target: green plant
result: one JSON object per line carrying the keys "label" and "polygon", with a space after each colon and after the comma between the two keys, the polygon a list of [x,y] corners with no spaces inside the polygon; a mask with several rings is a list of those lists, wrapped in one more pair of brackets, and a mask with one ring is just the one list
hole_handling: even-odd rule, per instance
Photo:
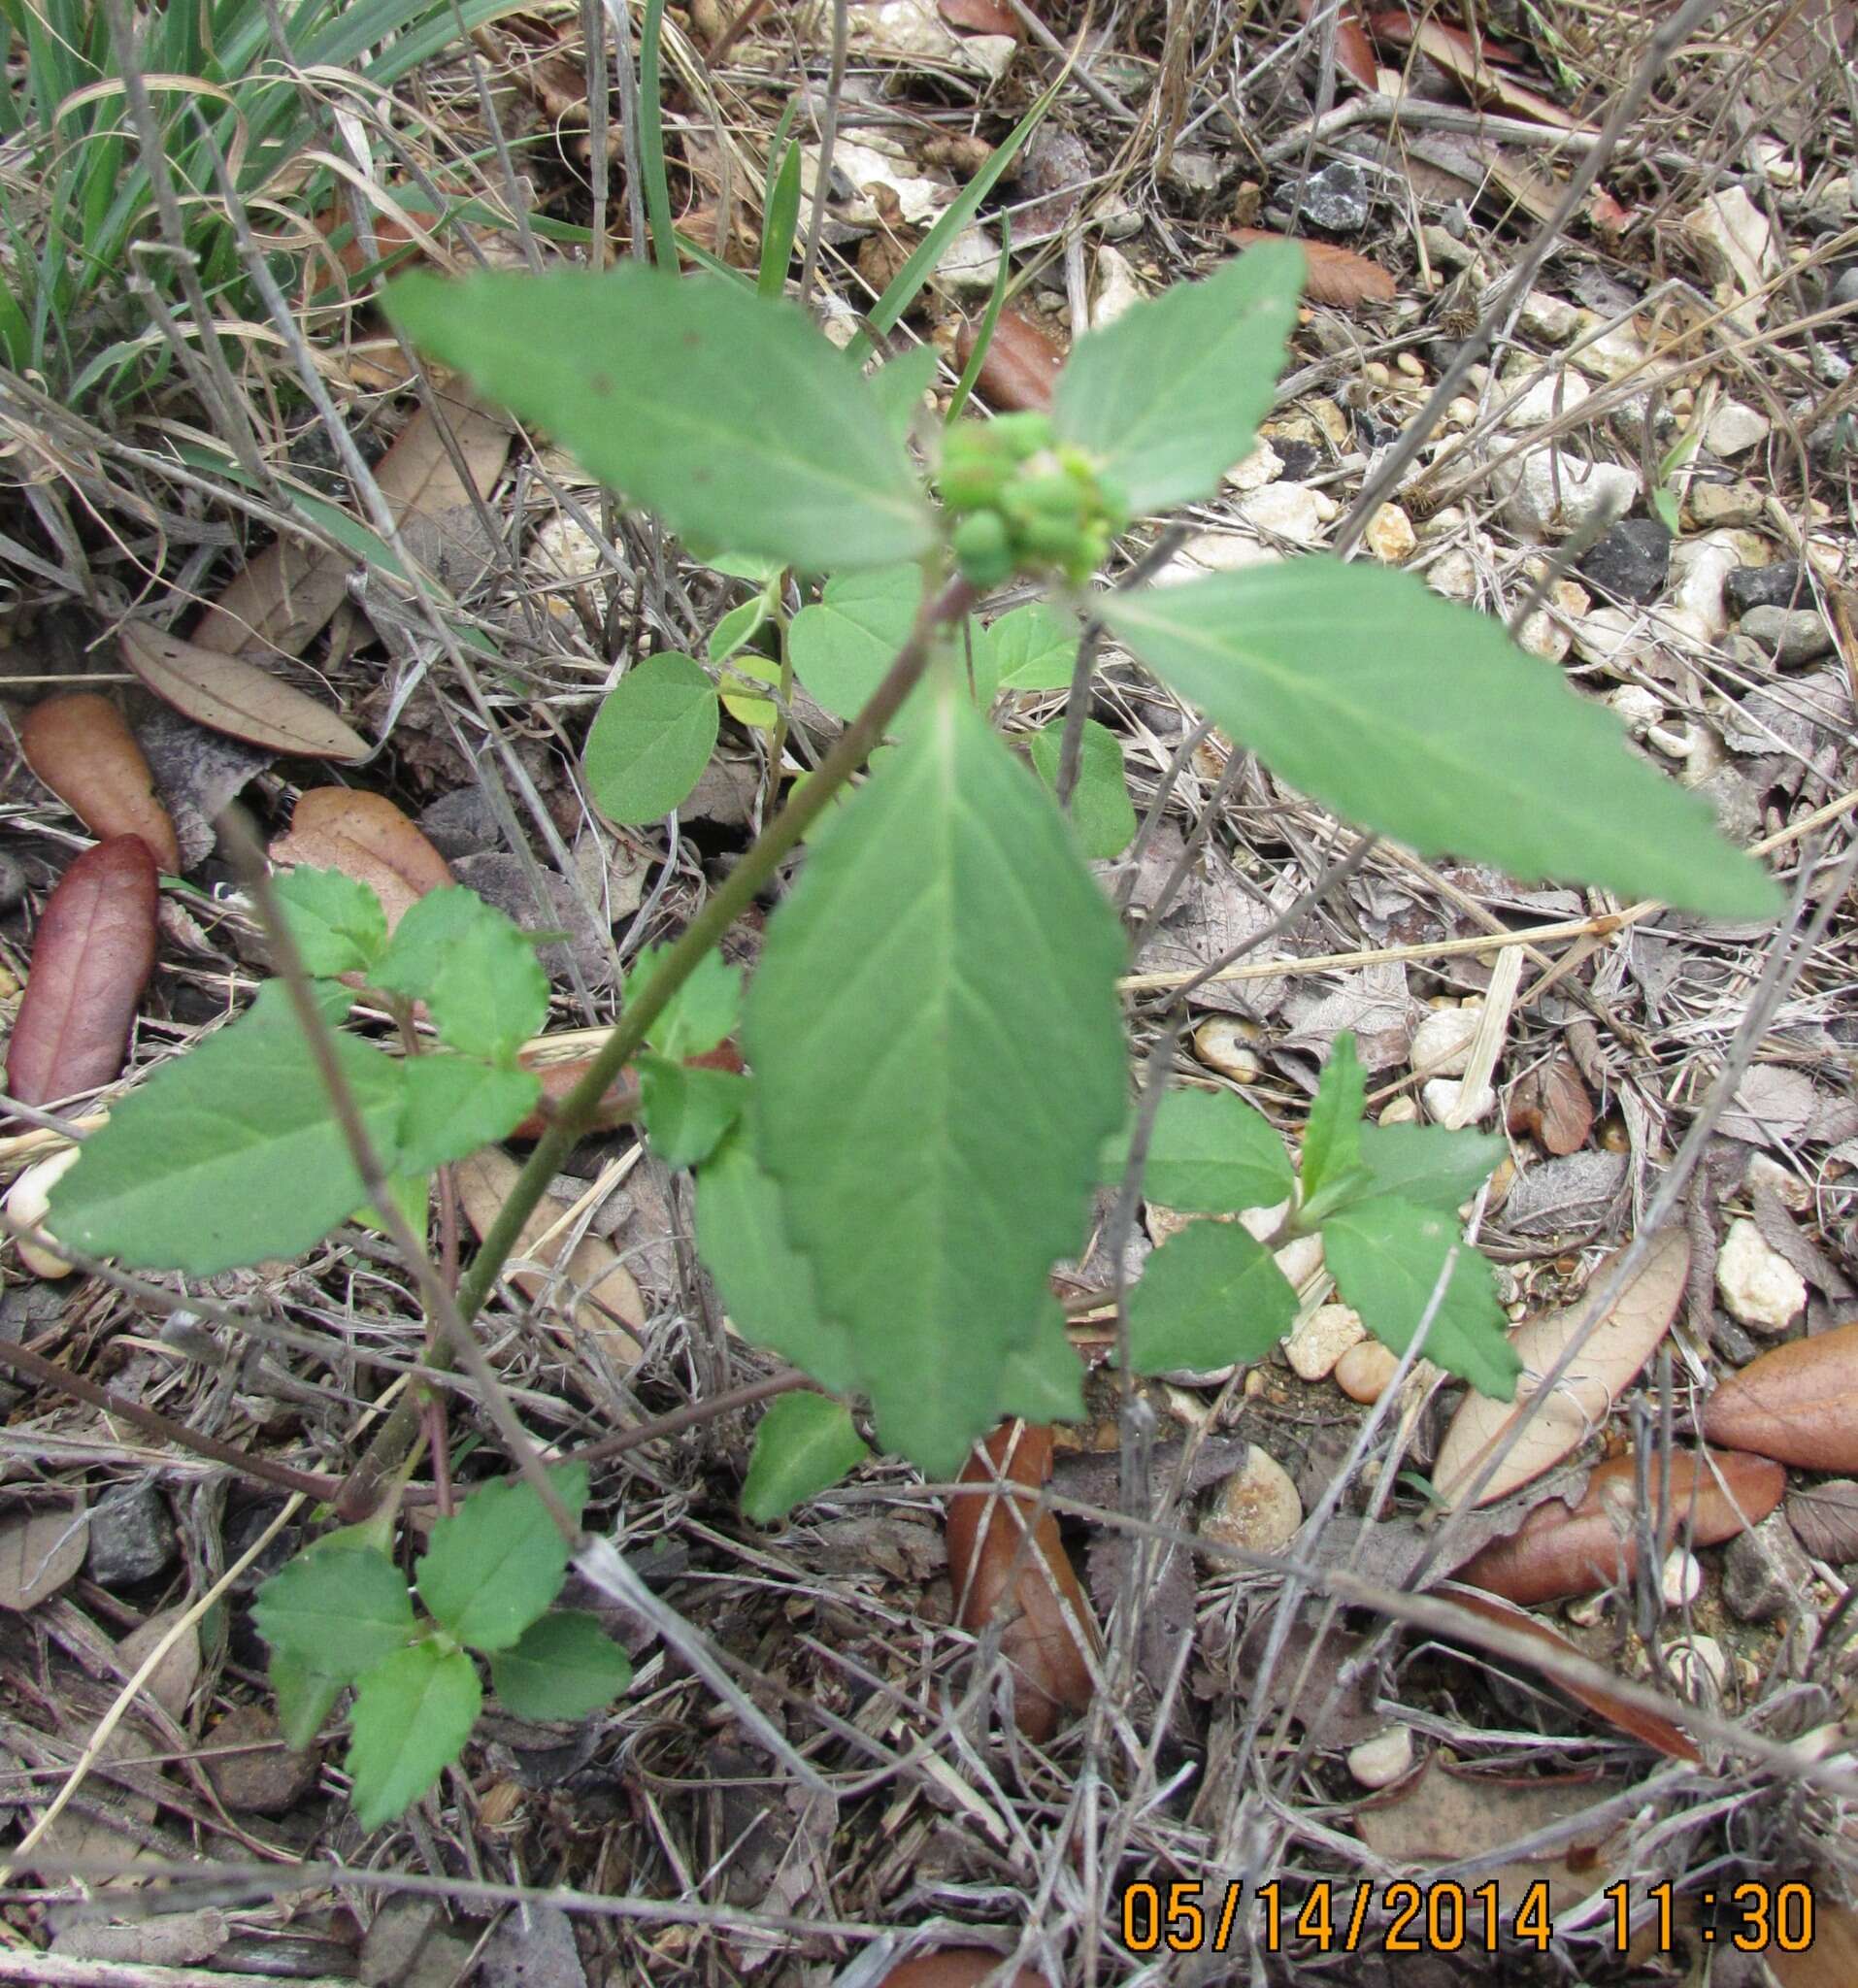
{"label": "green plant", "polygon": [[[400,282],[387,308],[410,337],[571,446],[614,489],[713,548],[754,591],[718,633],[711,660],[654,657],[618,684],[586,744],[590,791],[623,820],[673,809],[703,770],[723,701],[777,734],[794,679],[848,723],[681,936],[629,978],[618,1023],[549,1124],[456,1293],[463,1320],[481,1308],[536,1202],[622,1067],[637,1064],[646,1138],[696,1178],[696,1243],[740,1332],[798,1364],[828,1392],[868,1402],[880,1442],[946,1478],[997,1420],[1080,1414],[1080,1374],[1046,1278],[1080,1243],[1102,1151],[1127,1116],[1121,931],[1083,856],[1127,836],[1115,742],[1085,729],[1070,820],[1054,802],[1059,738],[1030,741],[1028,769],[989,721],[1001,692],[1069,683],[1082,616],[1096,615],[1161,679],[1290,781],[1356,823],[1417,847],[1742,917],[1776,908],[1773,882],[1714,832],[1706,807],[1629,755],[1614,720],[1511,645],[1498,624],[1441,601],[1413,578],[1314,557],[1165,588],[1085,591],[1085,567],[1117,520],[1205,497],[1250,446],[1295,313],[1301,258],[1265,247],[1080,340],[1060,379],[1051,419],[930,439],[928,480],[954,501],[935,509],[907,439],[925,376],[916,357],[863,374],[789,307],[727,282],[652,270]],[[1506,1399],[1516,1381],[1488,1269],[1452,1222],[1499,1150],[1475,1135],[1363,1126],[1360,1072],[1345,1039],[1332,1054],[1293,1169],[1278,1135],[1237,1098],[1187,1094],[1163,1101],[1147,1186],[1163,1205],[1216,1213],[1286,1203],[1281,1236],[1320,1232],[1342,1291],[1390,1345],[1410,1341],[1458,1247],[1425,1343],[1433,1358]],[[132,1095],[52,1194],[52,1233],[89,1250],[202,1272],[291,1251],[355,1206],[356,1182],[334,1109],[287,1024],[256,1011]],[[404,1175],[509,1128],[519,1107],[513,1047],[546,995],[512,943],[443,894],[474,933],[471,971],[403,927],[387,944],[353,894],[306,878],[284,893],[311,972],[353,972],[403,1003],[423,999],[459,1067],[434,1079],[345,1034],[341,1067],[361,1115]],[[1252,1357],[1288,1325],[1295,1300],[1265,1246],[1235,1223],[1198,1222],[1160,1250],[1128,1304],[1130,1360],[1147,1370]],[[769,1517],[859,1454],[843,1407],[793,1405],[764,1418],[748,1502]],[[235,1168],[206,1166],[236,1090],[275,1066],[295,1071],[288,1143],[248,1123]],[[808,861],[773,917],[747,995],[715,946],[803,841]],[[1048,582],[1053,599],[979,623],[979,592],[1009,570]],[[688,1059],[738,1028],[749,1075],[689,1070]],[[787,617],[787,576],[825,572],[820,598]],[[194,1218],[202,1175],[216,1198],[211,1224]],[[266,1184],[289,1176],[290,1223]],[[428,1082],[446,1109],[412,1111]]]}
{"label": "green plant", "polygon": [[[255,1622],[273,1653],[272,1677],[286,1744],[310,1744],[345,1686],[354,1687],[347,1763],[358,1820],[371,1830],[420,1797],[458,1756],[481,1709],[481,1685],[469,1650],[488,1656],[493,1690],[508,1712],[529,1719],[576,1719],[608,1704],[630,1683],[630,1661],[590,1613],[551,1608],[566,1577],[569,1547],[540,1497],[527,1483],[491,1482],[474,1493],[455,1515],[436,1519],[414,1579],[426,1618],[415,1613],[413,1593],[391,1558],[391,1515],[331,1534],[301,1553],[261,1587],[254,1602]],[[564,1465],[549,1474],[555,1491],[578,1522],[589,1492],[585,1469]]]}

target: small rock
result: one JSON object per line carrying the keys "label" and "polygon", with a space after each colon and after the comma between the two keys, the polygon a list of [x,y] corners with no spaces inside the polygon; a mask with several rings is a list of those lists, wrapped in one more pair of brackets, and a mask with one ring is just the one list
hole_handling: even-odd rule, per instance
{"label": "small rock", "polygon": [[159,1576],[172,1563],[178,1551],[177,1533],[160,1491],[151,1482],[114,1489],[99,1500],[91,1514],[86,1567],[91,1578],[106,1588],[125,1587]]}
{"label": "small rock", "polygon": [[1248,494],[1239,506],[1240,514],[1258,529],[1302,545],[1313,545],[1320,537],[1323,524],[1336,514],[1334,500],[1304,484],[1281,481],[1269,483]]}
{"label": "small rock", "polygon": [[1684,219],[1684,232],[1711,281],[1724,287],[1731,295],[1745,298],[1760,290],[1778,266],[1772,226],[1741,186],[1733,186],[1709,196]]}
{"label": "small rock", "polygon": [[1334,1377],[1344,1393],[1358,1404],[1371,1405],[1378,1400],[1390,1383],[1399,1360],[1391,1349],[1376,1340],[1365,1340],[1343,1354],[1334,1371]]}
{"label": "small rock", "polygon": [[1664,1657],[1674,1681],[1686,1698],[1694,1703],[1707,1704],[1719,1700],[1728,1680],[1728,1661],[1722,1647],[1713,1638],[1699,1635],[1675,1640],[1665,1647]]}
{"label": "small rock", "polygon": [[1752,1152],[1748,1158],[1743,1182],[1750,1189],[1760,1186],[1773,1193],[1783,1205],[1797,1212],[1804,1212],[1813,1205],[1813,1188],[1766,1152]]}
{"label": "small rock", "polygon": [[1446,405],[1445,417],[1447,424],[1460,429],[1468,429],[1476,423],[1478,417],[1477,401],[1468,396],[1457,396]]}
{"label": "small rock", "polygon": [[1666,1606],[1676,1608],[1684,1607],[1695,1601],[1702,1588],[1704,1572],[1695,1556],[1683,1548],[1676,1548],[1667,1555],[1661,1571],[1661,1590]]}
{"label": "small rock", "polygon": [[1519,646],[1527,653],[1551,662],[1559,662],[1567,655],[1572,646],[1572,634],[1563,621],[1545,609],[1540,609],[1529,616],[1517,632],[1516,639]]}
{"label": "small rock", "polygon": [[1693,521],[1700,529],[1743,526],[1757,522],[1763,514],[1765,504],[1763,493],[1743,478],[1725,484],[1693,480],[1685,495],[1685,506]]}
{"label": "small rock", "polygon": [[1418,1122],[1419,1112],[1416,1101],[1409,1093],[1392,1099],[1382,1110],[1377,1122],[1382,1126]]}
{"label": "small rock", "polygon": [[1501,415],[1500,426],[1509,431],[1523,431],[1560,418],[1573,411],[1589,397],[1591,389],[1584,381],[1571,373],[1555,373],[1536,381]]}
{"label": "small rock", "polygon": [[950,292],[982,295],[992,292],[998,273],[1001,253],[1000,243],[979,227],[970,226],[957,233],[937,264],[936,277]]}
{"label": "small rock", "polygon": [[1397,504],[1385,503],[1378,508],[1364,534],[1365,543],[1374,556],[1387,564],[1401,564],[1412,554],[1417,545],[1416,533],[1407,513]]}
{"label": "small rock", "polygon": [[1858,304],[1858,262],[1848,266],[1841,273],[1830,291],[1829,302],[1834,308],[1847,308]]}
{"label": "small rock", "polygon": [[1367,180],[1360,166],[1347,159],[1338,159],[1308,179],[1298,205],[1298,213],[1312,225],[1336,232],[1355,232],[1365,227],[1371,215]]}
{"label": "small rock", "polygon": [[1739,1321],[1756,1331],[1772,1335],[1785,1331],[1804,1309],[1808,1294],[1802,1276],[1768,1243],[1753,1221],[1744,1218],[1732,1221],[1720,1250],[1716,1267],[1716,1284],[1728,1310]]}
{"label": "small rock", "polygon": [[1640,663],[1648,645],[1648,636],[1642,617],[1624,609],[1600,607],[1578,622],[1573,632],[1574,650],[1583,660],[1621,669]]}
{"label": "small rock", "polygon": [[1642,604],[1656,600],[1666,584],[1671,559],[1672,534],[1662,522],[1653,518],[1621,519],[1608,528],[1577,563],[1581,576],[1609,596]]}
{"label": "small rock", "polygon": [[1532,290],[1526,295],[1518,315],[1519,328],[1551,344],[1560,345],[1573,338],[1580,328],[1584,317],[1583,312],[1574,304],[1543,291]]}
{"label": "small rock", "polygon": [[1609,381],[1620,379],[1642,366],[1647,357],[1646,348],[1642,340],[1625,324],[1613,328],[1571,354],[1574,362],[1590,375]]}
{"label": "small rock", "polygon": [[1410,1051],[1410,1065],[1415,1073],[1431,1077],[1461,1077],[1468,1068],[1472,1044],[1480,1022],[1479,1010],[1456,1006],[1430,1011],[1415,1028]]}
{"label": "small rock", "polygon": [[449,861],[496,849],[502,842],[502,828],[481,783],[469,783],[449,791],[424,809],[417,818],[418,825],[439,852]]}
{"label": "small rock", "polygon": [[1317,1307],[1284,1342],[1288,1362],[1302,1379],[1313,1383],[1329,1376],[1344,1354],[1368,1337],[1359,1315],[1345,1305],[1334,1304]]}
{"label": "small rock", "polygon": [[1243,1083],[1256,1081],[1262,1073],[1262,1064],[1244,1024],[1231,1017],[1215,1016],[1200,1024],[1193,1037],[1194,1053],[1211,1068]]}
{"label": "small rock", "polygon": [[1739,552],[1721,538],[1712,537],[1686,542],[1677,547],[1674,559],[1673,605],[1697,616],[1703,640],[1709,643],[1728,630],[1730,616],[1724,600],[1727,576],[1741,566]]}
{"label": "small rock", "polygon": [[1249,454],[1229,473],[1225,480],[1232,487],[1242,493],[1253,492],[1282,477],[1284,466],[1282,459],[1269,442],[1261,440]]}
{"label": "small rock", "polygon": [[1223,176],[1222,162],[1211,154],[1195,150],[1175,149],[1163,177],[1168,185],[1190,200],[1205,201],[1213,198],[1219,190]]}
{"label": "small rock", "polygon": [[1720,457],[1728,458],[1743,453],[1765,440],[1771,431],[1771,424],[1766,416],[1744,403],[1731,400],[1720,403],[1709,420],[1704,439],[1706,446]]}
{"label": "small rock", "polygon": [[1832,636],[1820,614],[1809,609],[1787,610],[1779,607],[1759,607],[1748,610],[1741,618],[1741,632],[1761,643],[1780,666],[1797,665],[1816,659],[1832,647]]}
{"label": "small rock", "polygon": [[1775,1510],[1755,1527],[1738,1536],[1728,1546],[1723,1561],[1722,1596],[1726,1609],[1739,1620],[1756,1624],[1808,1608],[1814,1576],[1811,1565],[1781,1510]]}
{"label": "small rock", "polygon": [[1654,693],[1641,685],[1626,684],[1609,693],[1604,701],[1619,714],[1631,736],[1642,739],[1650,728],[1660,724],[1665,714],[1663,703]]}
{"label": "small rock", "polygon": [[204,1765],[219,1800],[233,1812],[282,1814],[292,1808],[315,1784],[322,1761],[319,1749],[313,1747],[294,1753],[283,1746],[278,1718],[269,1708],[255,1705],[237,1707],[212,1729],[206,1740]]}
{"label": "small rock", "polygon": [[1112,323],[1144,297],[1129,260],[1115,248],[1106,246],[1099,248],[1096,260],[1096,294],[1091,309],[1091,327],[1099,329]]}
{"label": "small rock", "polygon": [[1492,1087],[1486,1083],[1470,1099],[1463,1098],[1463,1086],[1456,1078],[1436,1078],[1423,1084],[1422,1097],[1428,1115],[1434,1122],[1457,1129],[1479,1122],[1494,1110],[1496,1100]]}
{"label": "small rock", "polygon": [[1414,1755],[1412,1730],[1409,1725],[1399,1724],[1353,1747],[1346,1756],[1348,1771],[1358,1784],[1372,1790],[1384,1789],[1403,1777],[1410,1769]]}
{"label": "small rock", "polygon": [[1789,608],[1811,599],[1810,591],[1806,585],[1800,561],[1784,560],[1762,566],[1744,566],[1730,574],[1725,582],[1725,595],[1732,612],[1740,617],[1756,608]]}
{"label": "small rock", "polygon": [[1455,271],[1473,266],[1479,260],[1479,253],[1475,244],[1458,238],[1438,224],[1428,224],[1421,229],[1428,261],[1436,268]]}
{"label": "small rock", "polygon": [[1303,1506],[1294,1482],[1277,1460],[1255,1443],[1248,1445],[1244,1465],[1219,1489],[1199,1523],[1200,1534],[1211,1541],[1258,1553],[1275,1553],[1284,1548],[1303,1524]]}
{"label": "small rock", "polygon": [[557,513],[539,528],[530,541],[527,561],[545,580],[586,580],[605,569],[605,555],[598,540],[579,521],[563,513]]}
{"label": "small rock", "polygon": [[1830,345],[1821,344],[1814,347],[1811,363],[1814,377],[1827,384],[1841,385],[1853,373],[1853,360],[1844,352]]}
{"label": "small rock", "polygon": [[1543,535],[1558,528],[1576,529],[1604,514],[1619,516],[1637,500],[1640,484],[1638,473],[1619,465],[1603,462],[1589,463],[1561,448],[1549,447],[1532,451],[1518,463],[1508,464],[1497,472],[1495,480],[1506,500],[1506,514],[1517,530]]}
{"label": "small rock", "polygon": [[1476,597],[1478,581],[1477,569],[1470,553],[1461,548],[1452,548],[1427,566],[1424,578],[1429,587],[1446,599],[1468,601]]}

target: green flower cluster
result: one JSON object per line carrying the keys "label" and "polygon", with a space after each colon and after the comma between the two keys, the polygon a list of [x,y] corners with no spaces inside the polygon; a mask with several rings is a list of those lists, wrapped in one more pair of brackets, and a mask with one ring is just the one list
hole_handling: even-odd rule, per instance
{"label": "green flower cluster", "polygon": [[960,571],[979,588],[997,586],[1016,572],[1057,571],[1080,582],[1102,563],[1113,539],[1129,520],[1118,494],[1102,481],[1085,452],[1057,443],[1047,415],[1021,412],[984,422],[960,421],[945,434],[939,482],[941,497],[955,523],[950,542]]}

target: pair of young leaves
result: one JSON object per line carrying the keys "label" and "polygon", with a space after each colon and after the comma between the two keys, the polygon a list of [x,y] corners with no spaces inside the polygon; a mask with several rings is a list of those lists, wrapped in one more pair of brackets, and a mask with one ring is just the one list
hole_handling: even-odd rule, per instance
{"label": "pair of young leaves", "polygon": [[[1220,1214],[1293,1204],[1299,1234],[1321,1233],[1325,1263],[1343,1298],[1382,1343],[1403,1352],[1425,1317],[1452,1251],[1457,1255],[1425,1337],[1425,1355],[1493,1399],[1511,1400],[1520,1372],[1487,1261],[1459,1236],[1455,1214],[1504,1156],[1501,1139],[1419,1125],[1377,1126],[1362,1122],[1365,1084],[1350,1034],[1335,1043],[1305,1130],[1300,1179],[1293,1172],[1280,1137],[1264,1116],[1233,1094],[1178,1089],[1162,1100],[1144,1178],[1149,1199],[1180,1213]],[[1200,1221],[1177,1233],[1155,1252],[1128,1302],[1132,1360],[1139,1371],[1204,1370],[1261,1358],[1295,1320],[1299,1298],[1266,1247],[1239,1223]]]}
{"label": "pair of young leaves", "polygon": [[[405,1579],[389,1556],[390,1521],[344,1530],[313,1544],[262,1586],[253,1605],[256,1624],[273,1652],[272,1676],[286,1744],[309,1745],[345,1685],[355,1688],[347,1763],[358,1820],[371,1831],[419,1798],[460,1753],[481,1707],[481,1686],[469,1648],[488,1655],[493,1688],[506,1711],[529,1719],[577,1719],[612,1702],[631,1682],[630,1661],[590,1613],[550,1608],[565,1580],[570,1548],[534,1487],[510,1480],[475,1490],[455,1515],[436,1521],[415,1573],[417,1593],[430,1620],[420,1621]],[[589,1495],[585,1467],[561,1465],[548,1474],[554,1490],[577,1522]]]}

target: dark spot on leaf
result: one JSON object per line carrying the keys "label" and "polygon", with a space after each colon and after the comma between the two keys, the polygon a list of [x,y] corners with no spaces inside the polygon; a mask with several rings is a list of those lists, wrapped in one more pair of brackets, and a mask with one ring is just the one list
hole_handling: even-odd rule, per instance
{"label": "dark spot on leaf", "polygon": [[693,329],[687,329],[683,332],[681,341],[684,347],[689,349],[695,349],[701,348],[702,338],[700,333]]}
{"label": "dark spot on leaf", "polygon": [[611,397],[614,391],[614,382],[611,377],[603,373],[596,373],[590,377],[589,383],[590,390],[598,397]]}

